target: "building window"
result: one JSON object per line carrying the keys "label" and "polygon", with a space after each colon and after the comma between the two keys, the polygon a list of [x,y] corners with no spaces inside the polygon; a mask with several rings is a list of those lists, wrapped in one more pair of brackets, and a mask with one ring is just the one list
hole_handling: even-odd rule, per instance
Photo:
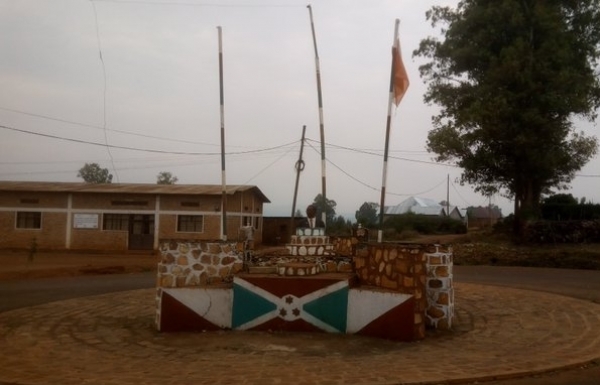
{"label": "building window", "polygon": [[259,230],[260,228],[260,222],[261,218],[259,217],[255,217],[255,219],[254,226],[255,230]]}
{"label": "building window", "polygon": [[41,229],[41,212],[17,212],[16,225],[17,229]]}
{"label": "building window", "polygon": [[247,226],[251,226],[253,225],[253,221],[251,216],[244,216],[243,218],[243,222],[242,226],[246,227]]}
{"label": "building window", "polygon": [[199,233],[203,231],[203,215],[179,215],[177,222],[177,232],[194,232]]}
{"label": "building window", "polygon": [[129,214],[103,214],[103,230],[129,231]]}

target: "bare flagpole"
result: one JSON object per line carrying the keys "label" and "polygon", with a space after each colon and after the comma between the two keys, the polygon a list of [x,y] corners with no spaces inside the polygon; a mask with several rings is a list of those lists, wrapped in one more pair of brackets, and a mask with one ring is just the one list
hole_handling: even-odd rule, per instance
{"label": "bare flagpole", "polygon": [[[320,128],[321,156],[322,191],[322,195],[324,204],[327,202],[326,185],[326,168],[325,145],[324,125],[323,112],[323,107],[321,86],[320,65],[317,47],[316,36],[311,5],[306,6],[309,11],[315,56],[316,72],[317,85]],[[326,225],[326,213],[324,209],[322,213],[322,220]]]}
{"label": "bare flagpole", "polygon": [[227,196],[225,162],[225,138],[224,115],[224,98],[223,75],[223,63],[222,40],[222,30],[220,26],[218,26],[219,63],[219,75],[220,97],[220,115],[221,149],[222,190],[222,206],[221,213],[222,219],[221,238],[223,241],[227,241]]}
{"label": "bare flagpole", "polygon": [[[388,106],[386,126],[384,155],[383,166],[382,189],[381,187],[380,206],[379,224],[378,235],[378,242],[383,242],[383,224],[385,208],[385,200],[387,176],[389,145],[389,141],[391,126],[391,117],[392,105],[395,99],[395,94],[394,90],[395,86],[396,64],[397,59],[393,50],[392,60],[390,80]],[[395,19],[395,23],[393,43],[395,47],[398,41],[399,19]]]}

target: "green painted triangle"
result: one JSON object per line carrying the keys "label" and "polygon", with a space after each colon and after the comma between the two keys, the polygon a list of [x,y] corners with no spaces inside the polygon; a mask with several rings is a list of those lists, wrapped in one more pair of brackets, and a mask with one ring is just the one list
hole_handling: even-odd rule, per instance
{"label": "green painted triangle", "polygon": [[276,305],[257,294],[237,284],[234,283],[233,293],[232,328],[235,328],[276,309]]}
{"label": "green painted triangle", "polygon": [[318,298],[304,305],[303,310],[311,315],[341,332],[345,332],[347,321],[347,312],[349,288],[346,286],[339,290]]}

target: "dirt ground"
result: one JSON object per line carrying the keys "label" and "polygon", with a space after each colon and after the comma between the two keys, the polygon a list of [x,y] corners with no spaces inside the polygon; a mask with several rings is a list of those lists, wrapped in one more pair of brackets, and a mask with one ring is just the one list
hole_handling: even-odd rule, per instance
{"label": "dirt ground", "polygon": [[141,253],[116,254],[102,253],[78,252],[37,252],[31,257],[27,251],[12,251],[0,250],[0,280],[14,280],[29,278],[41,278],[65,276],[129,273],[151,271],[156,270],[159,259],[158,253],[149,252]]}

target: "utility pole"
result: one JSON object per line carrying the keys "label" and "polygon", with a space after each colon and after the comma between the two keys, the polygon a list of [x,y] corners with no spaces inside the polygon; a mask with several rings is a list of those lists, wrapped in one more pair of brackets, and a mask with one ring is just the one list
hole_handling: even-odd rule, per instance
{"label": "utility pole", "polygon": [[301,141],[301,145],[300,149],[299,158],[295,165],[296,171],[296,179],[293,200],[290,225],[290,237],[295,226],[295,213],[296,209],[297,197],[299,183],[300,173],[304,170],[305,164],[303,160],[303,151],[305,139],[306,125],[303,126]]}

